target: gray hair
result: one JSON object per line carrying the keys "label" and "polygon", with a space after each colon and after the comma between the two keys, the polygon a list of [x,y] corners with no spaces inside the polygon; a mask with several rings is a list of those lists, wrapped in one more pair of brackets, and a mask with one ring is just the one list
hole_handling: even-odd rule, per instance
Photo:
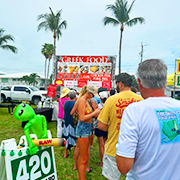
{"label": "gray hair", "polygon": [[70,90],[68,94],[68,95],[70,99],[74,99],[76,96],[76,92],[74,90]]}
{"label": "gray hair", "polygon": [[159,59],[148,59],[139,64],[139,66],[136,73],[137,77],[140,81],[143,87],[153,89],[160,89],[164,87],[166,85],[167,81],[167,67],[163,61]]}

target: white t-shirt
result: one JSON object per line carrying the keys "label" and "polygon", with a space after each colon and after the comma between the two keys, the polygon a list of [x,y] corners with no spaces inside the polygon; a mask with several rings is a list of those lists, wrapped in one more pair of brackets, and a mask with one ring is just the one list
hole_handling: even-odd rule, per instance
{"label": "white t-shirt", "polygon": [[134,158],[134,163],[132,167],[127,176],[126,180],[180,180],[180,101],[167,97],[150,97],[148,99],[133,103],[128,106],[125,110],[123,114],[118,140],[116,147],[117,150],[116,155],[129,158]]}

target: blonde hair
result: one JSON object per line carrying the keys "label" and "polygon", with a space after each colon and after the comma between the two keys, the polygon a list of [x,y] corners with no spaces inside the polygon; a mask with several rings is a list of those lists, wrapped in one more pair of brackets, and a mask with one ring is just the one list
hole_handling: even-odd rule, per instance
{"label": "blonde hair", "polygon": [[87,91],[87,85],[83,86],[80,92],[79,97],[78,99],[84,95]]}
{"label": "blonde hair", "polygon": [[79,94],[79,96],[75,103],[76,104],[77,104],[79,100],[87,91],[87,85],[84,85],[81,90]]}

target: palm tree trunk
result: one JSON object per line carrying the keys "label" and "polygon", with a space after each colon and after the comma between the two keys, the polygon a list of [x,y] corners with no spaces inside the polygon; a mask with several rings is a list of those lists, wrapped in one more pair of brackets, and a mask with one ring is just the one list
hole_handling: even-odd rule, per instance
{"label": "palm tree trunk", "polygon": [[122,34],[124,29],[123,25],[121,25],[120,34],[120,38],[119,51],[119,75],[121,72],[121,54],[122,40]]}
{"label": "palm tree trunk", "polygon": [[49,60],[48,67],[47,76],[47,86],[49,83],[48,82],[49,78],[48,77],[49,77],[49,73],[50,63],[50,58]]}
{"label": "palm tree trunk", "polygon": [[55,79],[56,80],[57,73],[57,69],[56,65],[57,67],[56,62],[56,32],[54,32],[54,37],[53,35],[54,39],[54,51],[53,64],[53,79],[51,80],[53,80],[52,84],[54,84]]}
{"label": "palm tree trunk", "polygon": [[47,82],[46,75],[46,69],[47,63],[47,59],[45,59],[45,91],[47,88],[47,83],[46,80]]}

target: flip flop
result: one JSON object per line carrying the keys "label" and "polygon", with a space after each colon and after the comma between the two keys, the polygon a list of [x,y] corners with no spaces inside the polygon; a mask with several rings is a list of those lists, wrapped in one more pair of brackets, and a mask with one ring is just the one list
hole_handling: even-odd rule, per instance
{"label": "flip flop", "polygon": [[67,158],[69,155],[68,153],[66,157],[63,158]]}
{"label": "flip flop", "polygon": [[101,164],[99,163],[98,162],[97,166],[101,167]]}
{"label": "flip flop", "polygon": [[87,170],[88,173],[92,172],[93,169],[91,168],[89,168],[88,172]]}

